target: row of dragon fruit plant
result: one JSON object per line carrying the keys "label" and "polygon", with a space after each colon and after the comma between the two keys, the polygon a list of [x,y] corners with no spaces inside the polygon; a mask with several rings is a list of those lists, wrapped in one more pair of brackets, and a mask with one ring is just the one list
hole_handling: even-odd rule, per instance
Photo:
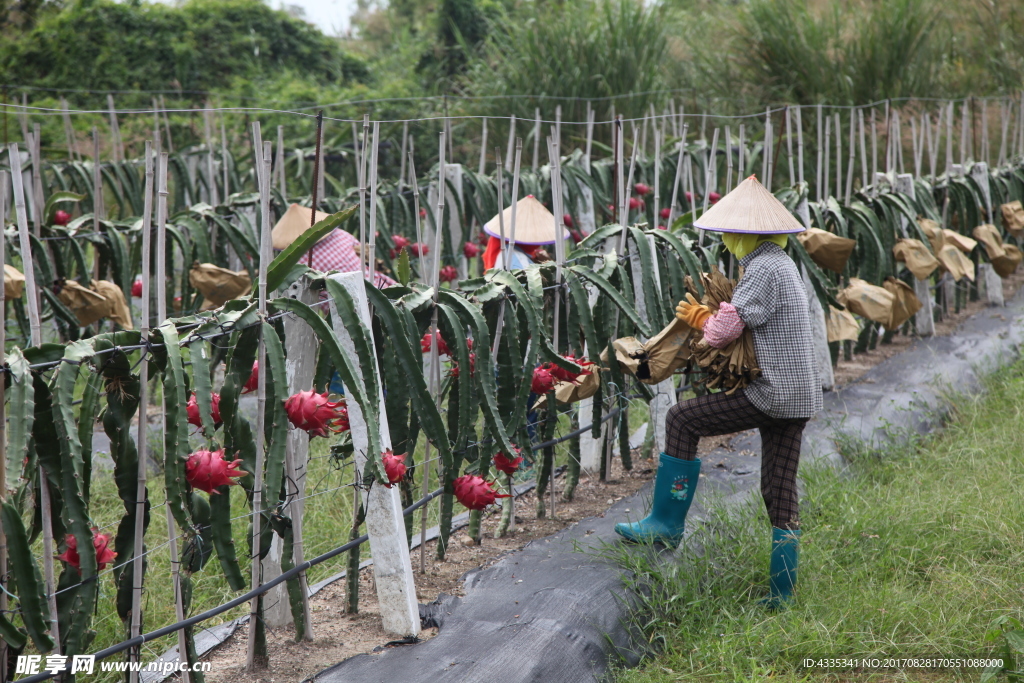
{"label": "row of dragon fruit plant", "polygon": [[[631,270],[604,253],[603,241],[617,237],[622,229],[610,224],[582,241],[567,258],[563,335],[558,349],[552,349],[554,267],[548,264],[520,274],[494,273],[446,288],[437,301],[438,321],[454,368],[470,367],[470,373],[454,372],[442,386],[447,423],[422,380],[421,344],[435,306],[428,290],[407,275],[399,288],[367,291],[374,308],[374,346],[381,368],[396,453],[412,453],[420,431],[439,451],[449,495],[443,498],[444,520],[450,521],[455,481],[466,469],[486,480],[491,466],[509,467],[518,447],[530,448],[525,429],[529,395],[550,388],[547,370],[574,374],[584,370],[565,358],[579,353],[585,340],[590,349],[606,348],[610,339],[637,331],[648,337],[669,319],[671,302],[681,297],[684,278],[720,261],[718,243],[697,246],[685,213],[672,230],[629,229],[627,236],[645,260],[656,260],[665,277],[661,293],[653,279],[634,282]],[[64,345],[49,344],[11,353],[11,461],[25,474],[5,508],[4,526],[15,543],[26,543],[10,556],[26,564],[14,567],[22,625],[40,650],[46,649],[46,605],[29,541],[40,533],[35,462],[41,462],[51,482],[56,539],[71,531],[73,547],[63,546],[67,566],[60,585],[70,589],[112,559],[100,535],[97,558],[89,558],[88,499],[92,425],[101,410],[119,469],[133,482],[133,444],[127,427],[138,406],[138,380],[131,373],[139,354],[116,350],[138,344],[138,333],[116,332],[90,336],[65,314]],[[238,301],[209,316],[183,316],[159,327],[165,342],[179,336],[190,340],[183,356],[156,344],[149,352],[165,383],[170,430],[165,466],[167,495],[186,541],[183,559],[186,577],[209,561],[215,550],[230,587],[244,587],[225,519],[230,519],[229,496],[203,496],[195,490],[223,485],[232,467],[222,456],[196,455],[190,482],[187,442],[179,437],[190,417],[210,439],[206,452],[239,453],[248,489],[255,459],[252,431],[237,410],[238,395],[251,376],[256,323],[251,302]],[[937,205],[948,196],[962,231],[981,221],[982,190],[969,175],[918,180],[918,199],[865,186],[848,206],[834,198],[809,203],[816,224],[859,241],[846,270],[875,283],[897,271],[890,248],[902,233],[901,217],[929,216],[941,220]],[[255,259],[255,235],[238,222],[238,207],[253,199],[238,195],[219,207],[187,207],[171,219],[172,225],[186,227],[168,241],[179,250],[178,265],[210,256],[206,231],[216,225],[249,269]],[[62,227],[55,206],[78,198],[52,192],[41,236],[72,238],[37,243],[35,263],[40,282],[52,282],[63,274],[90,274],[86,253],[73,234],[93,218],[83,214]],[[85,238],[94,248],[101,276],[109,272],[120,285],[130,289],[139,254],[138,220],[103,221],[102,232]],[[58,595],[64,653],[86,650],[96,583],[87,581]],[[469,189],[457,210],[465,231],[497,212],[496,180],[466,171]],[[611,193],[611,163],[596,162],[590,175],[570,162],[565,166],[570,208],[588,187],[598,200]],[[412,206],[400,189],[384,187],[379,198],[382,231],[398,248]],[[280,479],[279,452],[289,410],[283,396],[269,401],[267,491]],[[300,315],[313,327],[329,359],[336,352],[332,329],[315,310],[282,298],[270,305]],[[1022,196],[1021,169],[1009,165],[990,174],[998,201]],[[634,212],[660,213],[667,206],[641,203],[649,192],[655,158],[637,164]],[[131,556],[135,490],[124,489],[125,519],[112,543],[120,558]],[[793,255],[812,272],[823,298],[829,301],[838,281],[820,270],[794,240]],[[402,462],[372,458],[366,481],[397,478],[402,466],[415,469],[413,461]],[[228,351],[194,352],[204,333],[233,327]],[[120,616],[127,617],[131,564],[114,571]],[[612,402],[624,402],[623,381],[613,363],[602,387]],[[489,354],[501,302],[511,307],[496,359]],[[288,534],[287,520],[274,516],[275,501],[266,501],[266,529]],[[533,178],[524,171],[523,185],[550,200],[542,168]],[[269,373],[281,377],[283,345],[268,344]],[[493,501],[493,489],[474,481],[471,506]],[[273,288],[296,276],[291,263],[280,262],[274,270]],[[800,184],[779,194],[793,208],[807,195],[806,184]],[[656,157],[663,177],[673,177],[674,149]],[[647,323],[631,303],[638,287],[647,291]],[[50,377],[27,366],[54,362],[67,359]],[[610,402],[594,400],[594,416],[580,416],[597,425]],[[211,380],[223,364],[224,383],[214,400]],[[307,394],[290,402],[293,414],[317,398]],[[72,407],[76,382],[86,387],[77,415]],[[17,628],[4,626],[11,645],[25,644]],[[347,379],[371,393],[373,380],[364,376]],[[401,484],[405,500],[414,498],[410,479]],[[186,277],[177,278],[183,298],[190,295]],[[67,446],[69,434],[78,434],[78,452]],[[23,512],[32,514],[29,526],[17,527]],[[603,293],[591,307],[588,287]],[[654,236],[657,248],[650,251],[643,233]],[[51,297],[46,297],[55,318],[62,314]],[[699,142],[688,150],[700,161]],[[352,196],[327,200],[342,205]],[[516,389],[496,393],[495,384]],[[329,425],[306,425],[316,432]]]}

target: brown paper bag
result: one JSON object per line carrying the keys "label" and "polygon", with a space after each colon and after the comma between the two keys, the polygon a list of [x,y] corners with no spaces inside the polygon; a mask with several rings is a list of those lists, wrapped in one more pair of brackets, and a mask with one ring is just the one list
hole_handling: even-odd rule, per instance
{"label": "brown paper bag", "polygon": [[837,300],[851,312],[883,325],[887,325],[891,319],[893,306],[895,305],[895,296],[885,288],[872,285],[858,278],[851,278],[849,286],[838,293]]}
{"label": "brown paper bag", "polygon": [[[621,370],[633,375],[637,375],[642,362],[646,360],[643,344],[633,337],[625,337],[613,341],[612,345]],[[601,354],[602,361],[607,362],[607,350]]]}
{"label": "brown paper bag", "polygon": [[641,381],[648,384],[657,384],[671,376],[676,370],[684,365],[690,356],[689,340],[691,329],[687,324],[677,318],[673,318],[672,322],[644,345],[644,349],[647,355],[648,377],[645,379],[640,377]]}
{"label": "brown paper bag", "polygon": [[61,290],[58,294],[58,299],[74,313],[81,326],[87,326],[106,316],[110,309],[110,303],[106,297],[99,293],[83,286],[75,280],[66,280]]}
{"label": "brown paper bag", "polygon": [[933,254],[937,255],[944,245],[944,239],[942,230],[938,223],[930,219],[924,218],[918,218],[918,224],[927,237],[931,245],[931,249]]}
{"label": "brown paper bag", "polygon": [[921,280],[927,279],[939,265],[938,261],[928,249],[920,240],[912,239],[900,239],[893,248],[893,252],[897,261],[904,262],[916,279]]}
{"label": "brown paper bag", "polygon": [[1001,277],[1005,278],[1014,273],[1024,257],[1021,252],[1015,245],[1003,245],[1004,253],[1002,257],[992,259],[992,264],[993,268]]}
{"label": "brown paper bag", "polygon": [[194,263],[189,274],[190,284],[200,292],[206,301],[203,307],[204,311],[221,306],[226,302],[250,291],[252,286],[248,273],[244,270],[236,272],[207,263],[202,264]]}
{"label": "brown paper bag", "polygon": [[855,240],[842,237],[818,228],[809,228],[795,235],[808,254],[818,266],[841,274],[848,259],[856,245]]}
{"label": "brown paper bag", "polygon": [[952,244],[945,244],[936,255],[936,256],[942,266],[950,273],[954,280],[958,281],[966,277],[973,282],[975,278],[975,272],[974,263],[961,251]]}
{"label": "brown paper bag", "polygon": [[914,315],[922,308],[922,304],[911,287],[905,283],[893,277],[888,277],[884,283],[884,289],[894,295],[894,303],[889,323],[883,323],[887,330],[896,330]]}
{"label": "brown paper bag", "polygon": [[1019,238],[1024,236],[1024,206],[1019,199],[1003,205],[1001,207],[1004,228],[1013,236]]}
{"label": "brown paper bag", "polygon": [[20,299],[23,295],[25,276],[19,271],[11,265],[4,264],[4,292],[5,300]]}
{"label": "brown paper bag", "polygon": [[975,238],[983,244],[990,260],[994,261],[997,258],[1005,256],[1002,238],[997,228],[991,224],[984,224],[976,227],[972,233]]}
{"label": "brown paper bag", "polygon": [[105,316],[128,331],[133,329],[130,310],[127,303],[122,289],[113,283],[105,280],[92,280],[92,289],[104,297],[108,303],[108,308]]}
{"label": "brown paper bag", "polygon": [[827,338],[828,342],[849,341],[857,341],[860,333],[860,325],[857,320],[849,311],[843,310],[830,306],[828,318],[826,322]]}
{"label": "brown paper bag", "polygon": [[942,230],[944,246],[951,244],[964,253],[969,255],[977,245],[977,241],[971,238],[949,229]]}

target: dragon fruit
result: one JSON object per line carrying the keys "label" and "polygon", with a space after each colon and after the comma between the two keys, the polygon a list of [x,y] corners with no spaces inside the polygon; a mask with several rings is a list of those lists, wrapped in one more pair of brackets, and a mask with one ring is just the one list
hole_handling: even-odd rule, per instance
{"label": "dragon fruit", "polygon": [[469,259],[475,258],[480,253],[480,247],[476,244],[472,242],[465,242],[463,248],[463,252],[465,257]]}
{"label": "dragon fruit", "polygon": [[638,198],[634,197],[629,197],[629,210],[641,210],[644,205],[643,201]]}
{"label": "dragon fruit", "polygon": [[574,227],[574,223],[571,215],[567,213],[563,215],[563,223],[566,227],[570,229]]}
{"label": "dragon fruit", "polygon": [[[98,533],[98,528],[92,527],[93,543],[96,554],[97,570],[104,570],[108,564],[112,564],[118,554],[111,549],[112,536],[106,534]],[[65,538],[66,551],[54,558],[65,562],[76,569],[80,569],[80,556],[77,550],[77,538],[72,534],[67,534]]]}
{"label": "dragon fruit", "polygon": [[503,452],[496,453],[493,457],[493,462],[496,468],[510,477],[515,474],[524,459],[520,454],[522,449],[515,448],[514,457],[511,458]]}
{"label": "dragon fruit", "polygon": [[576,374],[553,363],[545,363],[542,367],[547,370],[558,381],[576,382],[581,377],[593,374],[589,368],[595,364],[585,358],[577,358],[571,354],[562,358],[568,361],[576,364],[584,368],[581,372]]}
{"label": "dragon fruit", "polygon": [[243,460],[237,459],[230,462],[223,457],[225,452],[223,448],[216,451],[200,450],[191,454],[186,463],[186,479],[192,487],[210,494],[218,493],[216,489],[221,486],[237,484],[234,478],[244,476],[249,473],[237,469]]}
{"label": "dragon fruit", "polygon": [[668,206],[660,210],[659,215],[661,219],[666,220],[671,216],[671,210]]}
{"label": "dragon fruit", "polygon": [[402,249],[410,245],[410,240],[402,235],[392,235],[392,241],[396,250],[400,251]]}
{"label": "dragon fruit", "polygon": [[550,370],[542,365],[534,369],[531,385],[531,391],[536,394],[541,395],[550,392],[554,387],[557,380]]}
{"label": "dragon fruit", "polygon": [[141,297],[143,293],[143,284],[141,280],[134,280],[131,291],[131,296],[137,298]]}
{"label": "dragon fruit", "polygon": [[[187,419],[188,423],[200,428],[203,426],[195,392],[190,397],[186,405]],[[222,419],[219,411],[220,395],[215,392],[211,392],[211,417],[218,428],[222,423]]]}
{"label": "dragon fruit", "polygon": [[453,265],[446,265],[439,270],[439,280],[442,282],[451,282],[458,279],[458,271]]}
{"label": "dragon fruit", "polygon": [[403,480],[406,474],[407,466],[403,463],[407,454],[395,454],[389,449],[383,453],[382,458],[385,473],[388,478],[388,483],[384,485],[389,489],[394,484]]}
{"label": "dragon fruit", "polygon": [[[469,353],[470,376],[473,376],[475,372],[475,361],[476,353]],[[449,373],[451,377],[458,378],[459,376],[459,364],[454,362]]]}
{"label": "dragon fruit", "polygon": [[494,482],[488,482],[476,475],[464,475],[453,481],[454,492],[457,499],[462,505],[471,510],[481,510],[493,503],[498,498],[510,497],[510,494],[497,494],[493,488]]}
{"label": "dragon fruit", "polygon": [[350,426],[345,401],[329,402],[327,392],[319,394],[312,390],[295,393],[285,401],[285,409],[289,420],[295,427],[306,431],[312,436],[327,437],[329,432],[337,433],[349,430]]}
{"label": "dragon fruit", "polygon": [[259,370],[259,364],[258,360],[254,360],[250,376],[249,378],[243,387],[241,393],[244,394],[257,390],[258,386]]}
{"label": "dragon fruit", "polygon": [[574,229],[570,230],[570,235],[573,240],[575,244],[578,244],[584,239],[582,234],[579,230]]}
{"label": "dragon fruit", "polygon": [[717,192],[712,191],[708,193],[708,199],[711,204],[715,204],[721,199],[721,195]]}
{"label": "dragon fruit", "polygon": [[70,220],[72,216],[67,212],[62,210],[58,210],[54,213],[53,222],[54,224],[60,226],[66,226]]}
{"label": "dragon fruit", "polygon": [[[436,334],[438,345],[438,353],[441,355],[450,355],[450,349],[446,342],[441,335],[440,330]],[[421,352],[425,354],[431,352],[431,334],[428,330],[421,339]]]}
{"label": "dragon fruit", "polygon": [[424,244],[418,243],[414,243],[409,246],[412,255],[418,257],[427,255],[430,251],[428,246]]}
{"label": "dragon fruit", "polygon": [[651,187],[643,183],[637,183],[634,185],[634,189],[637,194],[644,196],[651,192]]}

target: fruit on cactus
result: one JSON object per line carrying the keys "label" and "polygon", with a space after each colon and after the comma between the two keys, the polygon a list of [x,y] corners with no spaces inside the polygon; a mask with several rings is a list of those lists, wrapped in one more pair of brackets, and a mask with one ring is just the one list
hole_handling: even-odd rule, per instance
{"label": "fruit on cactus", "polygon": [[671,215],[671,210],[668,206],[660,210],[659,215],[663,220],[668,220]]}
{"label": "fruit on cactus", "polygon": [[393,484],[398,483],[403,480],[406,474],[407,468],[404,462],[406,454],[394,454],[391,449],[387,449],[382,455],[382,459],[385,473],[388,478],[388,483],[384,486],[390,489]]}
{"label": "fruit on cactus", "polygon": [[606,206],[607,211],[612,214],[615,214],[616,210],[614,204],[610,204]]}
{"label": "fruit on cactus", "polygon": [[321,395],[312,390],[299,392],[289,397],[285,402],[285,410],[289,420],[295,427],[308,432],[310,436],[316,436],[327,437],[329,432],[339,433],[350,429],[350,425],[345,401],[330,402],[326,391]]}
{"label": "fruit on cactus", "polygon": [[70,220],[71,216],[68,212],[62,210],[58,210],[54,213],[53,222],[54,224],[60,226],[66,226]]}
{"label": "fruit on cactus", "polygon": [[570,235],[574,242],[574,243],[579,244],[583,240],[583,236],[579,230],[574,229],[570,230]]}
{"label": "fruit on cactus", "polygon": [[250,376],[243,386],[241,393],[244,394],[257,390],[258,386],[259,368],[259,364],[258,360],[254,360]]}
{"label": "fruit on cactus", "polygon": [[643,183],[637,183],[634,185],[634,189],[637,194],[644,196],[651,192],[651,187]]}
{"label": "fruit on cactus", "polygon": [[239,470],[238,466],[243,462],[240,458],[229,462],[224,457],[225,452],[223,448],[216,451],[200,450],[191,454],[186,463],[186,479],[192,487],[210,494],[217,494],[219,486],[237,484],[235,478],[245,476],[247,472]]}
{"label": "fruit on cactus", "polygon": [[487,248],[490,238],[490,236],[486,233],[481,231],[478,235],[477,239],[477,243],[483,248]]}
{"label": "fruit on cactus", "polygon": [[686,191],[685,193],[685,197],[688,203],[692,203],[693,201],[693,193]]}
{"label": "fruit on cactus", "polygon": [[567,213],[563,215],[563,224],[570,229],[574,227],[574,223],[571,215]]}
{"label": "fruit on cactus", "polygon": [[662,230],[667,230],[667,227],[664,225],[660,225],[660,223],[657,227],[657,229]]}
{"label": "fruit on cactus", "polygon": [[406,247],[410,245],[410,240],[402,235],[392,235],[392,241],[396,250],[400,251]]}
{"label": "fruit on cactus", "polygon": [[458,271],[453,265],[446,265],[439,270],[439,278],[441,282],[451,282],[458,279]]}
{"label": "fruit on cactus", "polygon": [[[92,527],[92,540],[96,555],[97,570],[104,570],[108,564],[113,563],[117,555],[110,546],[112,539],[111,535],[99,533],[97,527]],[[77,550],[77,538],[72,534],[67,534],[65,538],[66,551],[54,558],[65,562],[76,569],[80,569],[80,556]]]}
{"label": "fruit on cactus", "polygon": [[494,482],[488,482],[476,475],[463,475],[453,481],[454,492],[457,499],[462,505],[471,510],[481,510],[493,503],[498,498],[510,497],[510,494],[497,494],[493,488]]}
{"label": "fruit on cactus", "polygon": [[555,377],[548,368],[543,365],[534,369],[531,384],[531,391],[536,394],[541,395],[550,392],[554,387],[557,381]]}
{"label": "fruit on cactus", "polygon": [[643,201],[636,197],[629,197],[629,210],[638,210],[642,209],[644,204]]}
{"label": "fruit on cactus", "polygon": [[427,214],[427,212],[425,208],[421,208],[419,212],[420,217],[421,219],[426,218]]}
{"label": "fruit on cactus", "polygon": [[141,297],[143,293],[143,284],[141,280],[134,280],[131,291],[131,296],[137,298]]}
{"label": "fruit on cactus", "polygon": [[711,204],[714,204],[721,199],[721,195],[717,192],[712,191],[708,193],[708,199]]}
{"label": "fruit on cactus", "polygon": [[[436,336],[438,344],[438,351],[439,355],[450,355],[450,349],[439,331],[437,331]],[[425,354],[430,352],[431,348],[431,334],[428,330],[421,339],[421,352]]]}
{"label": "fruit on cactus", "polygon": [[498,470],[509,476],[513,476],[519,468],[524,459],[520,454],[522,449],[515,448],[514,453],[511,457],[502,452],[496,453],[493,457],[493,463]]}
{"label": "fruit on cactus", "polygon": [[[475,372],[475,361],[476,353],[470,353],[469,356],[470,376],[473,376]],[[451,377],[458,378],[460,369],[458,363],[453,363],[449,373]]]}
{"label": "fruit on cactus", "polygon": [[591,368],[594,364],[585,358],[577,358],[571,354],[562,358],[581,367],[582,371],[576,374],[553,363],[546,363],[542,366],[558,381],[576,382],[581,377],[592,374]]}
{"label": "fruit on cactus", "polygon": [[474,258],[478,255],[480,251],[480,247],[476,244],[472,242],[465,242],[463,248],[463,253],[466,258]]}
{"label": "fruit on cactus", "polygon": [[429,248],[427,245],[419,243],[414,243],[409,246],[411,252],[413,256],[421,257],[427,255],[429,252]]}
{"label": "fruit on cactus", "polygon": [[[190,397],[186,405],[187,419],[189,424],[202,428],[202,422],[196,396],[194,392]],[[222,419],[219,411],[220,395],[215,392],[211,392],[211,416],[217,428],[222,424]]]}

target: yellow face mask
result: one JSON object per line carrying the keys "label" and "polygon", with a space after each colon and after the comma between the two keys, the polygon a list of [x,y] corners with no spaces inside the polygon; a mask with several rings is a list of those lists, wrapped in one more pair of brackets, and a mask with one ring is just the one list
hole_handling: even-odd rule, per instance
{"label": "yellow face mask", "polygon": [[761,244],[765,242],[772,242],[784,249],[788,243],[788,234],[762,235],[746,233],[722,233],[722,240],[727,250],[737,258],[741,259],[752,252]]}

